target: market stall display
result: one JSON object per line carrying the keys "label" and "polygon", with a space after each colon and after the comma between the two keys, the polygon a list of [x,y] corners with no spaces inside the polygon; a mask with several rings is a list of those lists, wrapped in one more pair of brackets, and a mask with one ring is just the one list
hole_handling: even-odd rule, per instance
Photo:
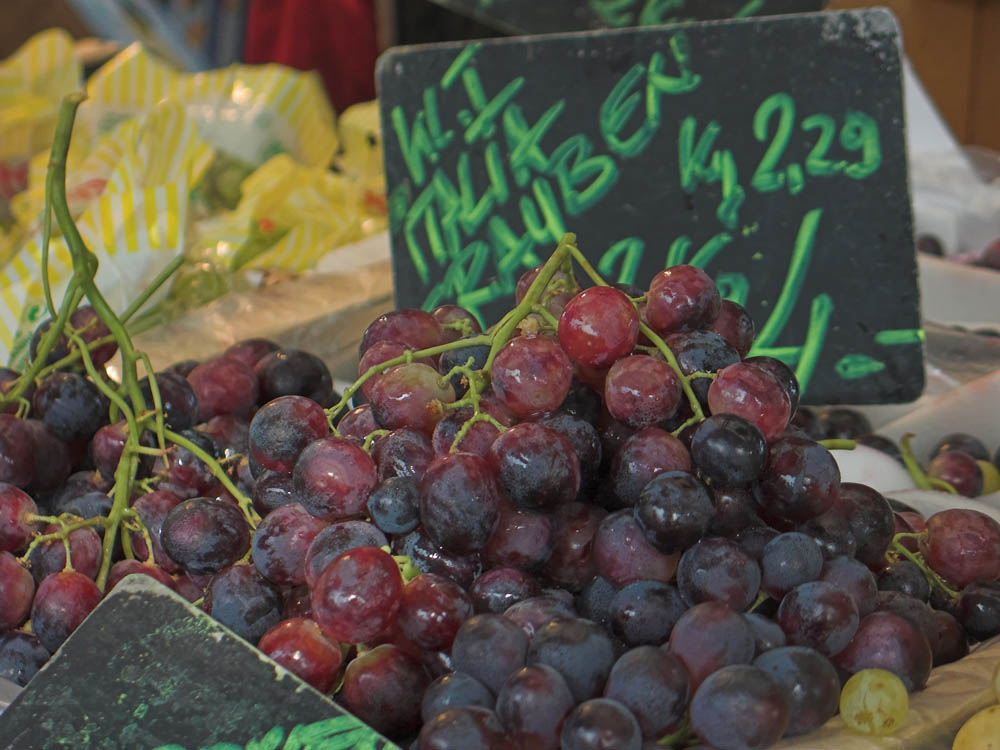
{"label": "market stall display", "polygon": [[[314,165],[285,130],[284,154],[266,154],[254,109],[230,77],[177,81],[193,93],[131,113],[104,135],[96,105],[73,125],[78,99],[63,104],[52,156],[35,157],[28,190],[15,201],[29,224],[54,207],[53,237],[37,232],[25,247],[49,284],[24,285],[38,312],[21,318],[17,368],[0,370],[0,672],[27,688],[0,717],[0,739],[24,748],[103,741],[166,748],[238,747],[407,748],[591,748],[597,735],[614,747],[823,750],[981,748],[995,730],[1000,624],[1000,436],[996,431],[997,355],[980,336],[924,323],[926,393],[913,404],[809,407],[790,347],[756,348],[751,303],[677,252],[666,267],[615,278],[624,265],[597,263],[571,233],[536,238],[533,253],[511,260],[512,297],[487,316],[477,298],[437,298],[391,312],[390,237],[397,241],[406,206],[372,168],[382,144],[373,104],[340,115],[337,170],[329,173],[325,150]],[[225,721],[180,722],[166,697],[177,681],[151,672],[127,678],[184,628],[200,634],[184,664],[212,671],[212,640],[231,650],[219,705],[193,709],[201,718],[240,704]],[[63,695],[58,719],[33,732],[38,710],[64,675],[79,675],[107,617],[140,632],[102,644],[126,714],[104,705],[102,686]],[[228,138],[218,116],[198,117],[216,102],[253,111],[250,139]],[[274,712],[239,721],[257,681],[238,684],[242,661],[264,675]],[[144,232],[102,235],[135,195]],[[105,72],[154,70],[171,75],[135,47]],[[396,300],[428,281],[401,271],[396,245]],[[122,273],[128,255],[165,256],[131,278]],[[120,611],[143,602],[163,616],[123,623]],[[427,143],[415,128],[412,133],[409,169]],[[77,174],[101,183],[92,196],[80,192]],[[203,269],[223,280],[215,287],[191,280]],[[155,209],[176,185],[176,212]],[[889,28],[863,13],[865,34]],[[9,282],[3,301],[11,306],[23,288]],[[822,28],[844,30],[843,17],[827,16]],[[917,319],[915,294],[902,305]],[[444,137],[430,117],[427,135]]]}

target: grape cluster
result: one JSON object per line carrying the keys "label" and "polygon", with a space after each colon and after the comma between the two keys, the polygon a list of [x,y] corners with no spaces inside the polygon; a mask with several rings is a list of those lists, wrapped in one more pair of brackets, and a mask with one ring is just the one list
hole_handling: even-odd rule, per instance
{"label": "grape cluster", "polygon": [[[358,378],[341,396],[318,358],[262,340],[242,341],[211,361],[178,363],[137,385],[155,405],[142,421],[114,418],[116,385],[102,379],[76,328],[67,328],[84,352],[59,351],[29,383],[13,372],[0,380],[16,397],[0,422],[0,673],[24,685],[117,581],[138,572],[166,584],[379,731],[414,748],[635,748],[669,737],[676,748],[700,741],[718,749],[761,747],[814,730],[839,712],[850,726],[873,735],[894,731],[905,718],[907,693],[924,688],[932,667],[964,657],[971,643],[1000,634],[1000,525],[976,511],[948,510],[926,519],[865,486],[841,481],[836,462],[807,421],[826,422],[824,438],[856,437],[867,430],[799,409],[795,374],[778,359],[748,356],[753,328],[745,309],[725,300],[702,270],[680,265],[658,273],[646,290],[605,286],[566,241],[547,264],[524,274],[514,310],[485,332],[472,314],[456,306],[387,313],[370,324],[361,339]],[[579,261],[597,285],[580,291],[569,260]],[[854,709],[884,702],[878,723]],[[120,513],[115,500],[124,480],[129,494]]]}

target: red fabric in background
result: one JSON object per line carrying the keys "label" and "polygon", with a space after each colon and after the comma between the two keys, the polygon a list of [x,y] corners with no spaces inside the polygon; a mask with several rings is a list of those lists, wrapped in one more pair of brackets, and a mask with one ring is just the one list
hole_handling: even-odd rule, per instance
{"label": "red fabric in background", "polygon": [[321,75],[336,112],[341,112],[352,104],[375,99],[374,72],[377,48],[373,0],[252,0],[247,19],[244,60],[251,64],[272,62],[284,64],[300,70],[316,70]]}

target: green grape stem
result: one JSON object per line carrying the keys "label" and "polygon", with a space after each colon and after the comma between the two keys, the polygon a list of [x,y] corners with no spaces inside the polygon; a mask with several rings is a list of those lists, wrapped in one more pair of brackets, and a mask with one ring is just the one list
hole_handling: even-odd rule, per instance
{"label": "green grape stem", "polygon": [[914,434],[912,433],[906,433],[900,438],[899,443],[901,455],[904,465],[914,482],[918,488],[928,490],[933,489],[932,483],[917,460],[910,442]]}
{"label": "green grape stem", "polygon": [[817,441],[829,450],[852,450],[856,449],[857,445],[856,441],[848,439],[829,439]]}
{"label": "green grape stem", "polygon": [[926,532],[915,533],[909,532],[901,532],[894,536],[887,552],[887,560],[892,555],[900,556],[912,562],[920,568],[931,587],[939,590],[953,600],[960,596],[960,592],[950,586],[926,561],[920,552],[913,552],[905,547],[902,542],[906,539],[915,539],[922,542],[928,538]]}

